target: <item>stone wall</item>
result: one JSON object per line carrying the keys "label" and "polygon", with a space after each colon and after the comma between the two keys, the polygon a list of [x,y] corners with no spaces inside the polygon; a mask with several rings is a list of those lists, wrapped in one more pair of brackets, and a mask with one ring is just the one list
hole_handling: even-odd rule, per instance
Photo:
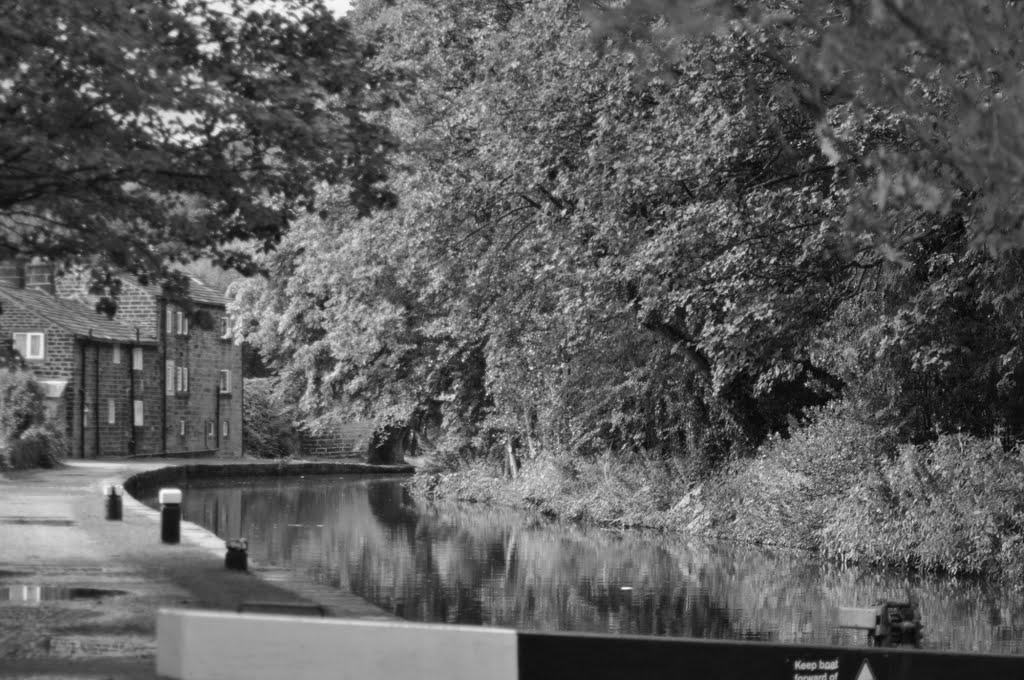
{"label": "stone wall", "polygon": [[72,377],[75,366],[74,339],[70,333],[15,304],[3,304],[2,329],[6,338],[11,338],[13,333],[29,332],[36,333],[41,332],[45,334],[44,343],[44,360],[27,360],[27,365],[37,377],[65,379]]}
{"label": "stone wall", "polygon": [[374,428],[372,424],[364,423],[354,423],[337,426],[327,431],[318,433],[302,432],[300,436],[300,452],[303,457],[325,457],[364,456],[367,451],[368,444]]}
{"label": "stone wall", "polygon": [[[75,374],[64,396],[71,407],[69,421],[73,457],[84,457],[158,454],[162,452],[161,432],[162,428],[159,373],[160,363],[156,346],[141,347],[143,360],[141,370],[135,370],[133,360],[133,346],[79,340]],[[141,402],[141,426],[136,426],[136,401]],[[115,364],[115,355],[121,360]]]}
{"label": "stone wall", "polygon": [[[122,279],[122,289],[119,296],[116,318],[127,325],[137,328],[144,337],[155,338],[158,334],[158,324],[160,301],[154,294],[130,280]],[[61,298],[82,300],[88,307],[93,307],[98,298],[89,294],[90,276],[88,269],[78,269],[59,275],[55,281],[56,295]]]}
{"label": "stone wall", "polygon": [[410,474],[416,471],[410,464],[380,465],[352,462],[317,462],[313,463],[293,462],[269,462],[265,463],[203,463],[170,466],[134,474],[123,482],[127,493],[138,499],[154,495],[159,488],[166,486],[187,487],[191,480],[228,478],[265,477],[297,477],[309,475],[368,474]]}
{"label": "stone wall", "polygon": [[[198,324],[190,324],[187,335],[178,334],[176,327],[161,335],[166,344],[165,375],[171,377],[170,369],[188,368],[189,383],[187,392],[172,389],[166,391],[168,454],[216,450],[221,455],[238,457],[242,455],[242,365],[241,348],[220,336],[220,318],[227,312],[221,307],[197,305],[213,322],[211,328],[204,328]],[[230,372],[230,390],[225,393],[220,391],[221,373],[224,369]]]}

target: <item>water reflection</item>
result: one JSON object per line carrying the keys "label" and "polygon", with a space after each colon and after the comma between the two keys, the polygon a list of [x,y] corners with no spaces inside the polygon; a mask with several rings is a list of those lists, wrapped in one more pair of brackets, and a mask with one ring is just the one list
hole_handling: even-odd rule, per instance
{"label": "water reflection", "polygon": [[823,566],[803,554],[724,543],[707,543],[644,532],[611,532],[559,524],[502,509],[452,504],[417,504],[395,479],[313,477],[304,479],[231,481],[232,487],[196,484],[185,493],[184,516],[227,539],[245,536],[250,540],[249,558],[261,563],[293,568],[297,577],[337,586],[341,584],[404,619],[553,630],[865,645],[864,634],[835,628],[837,606],[867,606],[883,598],[904,600],[909,590],[921,607],[927,648],[1024,654],[1024,605],[1010,592],[973,583],[914,578]]}

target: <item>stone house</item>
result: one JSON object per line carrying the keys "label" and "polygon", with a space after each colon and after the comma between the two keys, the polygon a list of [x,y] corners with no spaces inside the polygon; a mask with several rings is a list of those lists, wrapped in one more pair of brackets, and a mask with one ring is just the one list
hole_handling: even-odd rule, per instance
{"label": "stone house", "polygon": [[50,263],[0,263],[0,337],[13,344],[46,392],[49,417],[66,431],[73,457],[218,454],[225,457],[242,455],[242,350],[227,337],[228,321],[224,297],[195,278],[190,281],[187,304],[177,305],[156,286],[143,285],[131,276],[121,276],[122,288],[114,318],[95,312],[95,298],[89,297],[86,273],[57,275]]}

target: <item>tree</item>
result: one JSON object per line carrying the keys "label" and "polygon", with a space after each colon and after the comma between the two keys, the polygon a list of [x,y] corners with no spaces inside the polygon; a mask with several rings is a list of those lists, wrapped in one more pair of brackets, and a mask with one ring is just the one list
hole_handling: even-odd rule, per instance
{"label": "tree", "polygon": [[384,157],[392,142],[385,129],[368,121],[367,113],[388,105],[381,74],[366,70],[367,49],[354,37],[346,20],[333,16],[320,0],[279,2],[258,10],[244,2],[120,0],[34,2],[5,0],[0,17],[0,257],[43,257],[66,262],[99,257],[101,264],[145,275],[168,274],[166,264],[207,256],[220,266],[251,270],[249,251],[236,246],[241,241],[258,250],[272,248],[296,213],[309,206],[319,182],[346,186],[351,203],[361,215],[394,201],[385,187]]}
{"label": "tree", "polygon": [[602,35],[636,48],[625,36],[646,36],[662,50],[673,52],[680,39],[722,30],[756,32],[766,36],[767,54],[789,74],[789,91],[813,115],[820,149],[836,169],[843,191],[841,227],[847,239],[870,243],[886,260],[844,284],[854,293],[841,304],[821,339],[832,358],[832,369],[852,384],[847,396],[857,399],[873,420],[896,427],[908,441],[933,438],[937,432],[968,431],[984,436],[1002,432],[1010,442],[1024,434],[1024,427],[1014,413],[1024,394],[1019,351],[1020,246],[1024,243],[1022,108],[1024,74],[1019,57],[1024,44],[1024,8],[1019,3],[983,0],[951,4],[898,0],[854,2],[767,0],[761,2],[634,0],[615,10],[596,10],[591,14]]}
{"label": "tree", "polygon": [[[411,68],[416,82],[385,120],[403,144],[396,160],[406,169],[394,183],[403,201],[396,211],[363,219],[337,194],[322,194],[321,213],[304,221],[266,262],[273,275],[238,298],[248,315],[250,337],[288,377],[310,414],[341,412],[371,418],[398,429],[424,422],[439,425],[454,461],[481,454],[507,460],[561,452],[575,456],[661,454],[684,466],[751,451],[771,432],[785,433],[809,408],[840,397],[856,401],[865,420],[895,427],[910,442],[950,429],[1022,431],[1012,413],[1022,394],[1017,313],[1019,256],[978,252],[972,198],[946,189],[961,171],[935,172],[913,114],[827,79],[805,45],[823,49],[806,16],[781,22],[750,14],[709,33],[660,32],[665,22],[630,24],[628,45],[597,35],[573,2],[400,2],[363,2],[353,17],[357,30],[380,44],[376,69]],[[951,112],[942,74],[929,83],[935,118]]]}
{"label": "tree", "polygon": [[[833,163],[849,167],[851,196],[845,218],[848,230],[871,235],[894,256],[905,246],[928,235],[945,214],[959,213],[968,236],[963,245],[996,253],[1024,245],[1024,210],[1020,192],[1024,177],[1023,106],[1024,76],[1019,57],[1024,46],[1024,8],[1016,1],[984,0],[937,4],[923,0],[760,0],[753,2],[729,0],[632,0],[612,10],[590,2],[590,15],[601,34],[634,46],[633,35],[648,37],[661,48],[671,50],[680,39],[723,29],[758,31],[769,37],[773,57],[790,75],[795,93],[816,116],[821,147]],[[865,135],[872,128],[889,134]]]}
{"label": "tree", "polygon": [[[795,104],[772,97],[778,66],[760,56],[756,37],[735,36],[707,42],[677,63],[678,81],[655,80],[660,65],[638,66],[626,52],[604,53],[589,46],[586,24],[571,3],[454,3],[444,9],[411,0],[363,5],[354,18],[358,27],[381,42],[380,69],[416,64],[416,86],[387,120],[405,145],[399,162],[414,170],[397,181],[404,203],[392,213],[362,220],[336,196],[323,196],[322,215],[303,222],[268,260],[271,280],[253,285],[239,300],[252,324],[249,338],[302,388],[309,414],[344,409],[388,423],[441,422],[456,450],[520,448],[529,454],[561,447],[578,452],[660,450],[704,455],[710,448],[727,449],[729,439],[755,441],[804,406],[826,400],[839,382],[809,354],[810,335],[836,303],[829,286],[849,270],[833,258],[836,238],[823,224],[836,210],[825,201],[833,172],[817,149],[813,123]],[[751,86],[758,106],[743,109]]]}

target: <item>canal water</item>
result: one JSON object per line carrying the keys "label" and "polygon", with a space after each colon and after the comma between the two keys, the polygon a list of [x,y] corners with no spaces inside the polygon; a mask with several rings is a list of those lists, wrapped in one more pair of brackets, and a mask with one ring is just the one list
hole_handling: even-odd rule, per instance
{"label": "canal water", "polygon": [[836,567],[821,563],[804,553],[638,531],[611,531],[559,523],[505,509],[466,504],[417,502],[403,489],[401,478],[312,476],[307,478],[212,480],[187,487],[182,515],[226,539],[248,537],[250,560],[291,570],[293,579],[344,587],[398,616],[409,620],[500,626],[549,631],[561,630],[682,637],[866,645],[866,634],[835,627],[838,606],[869,606],[882,599],[904,600],[910,595],[922,612],[926,648],[1024,655],[1024,598],[1010,590],[979,583]]}

